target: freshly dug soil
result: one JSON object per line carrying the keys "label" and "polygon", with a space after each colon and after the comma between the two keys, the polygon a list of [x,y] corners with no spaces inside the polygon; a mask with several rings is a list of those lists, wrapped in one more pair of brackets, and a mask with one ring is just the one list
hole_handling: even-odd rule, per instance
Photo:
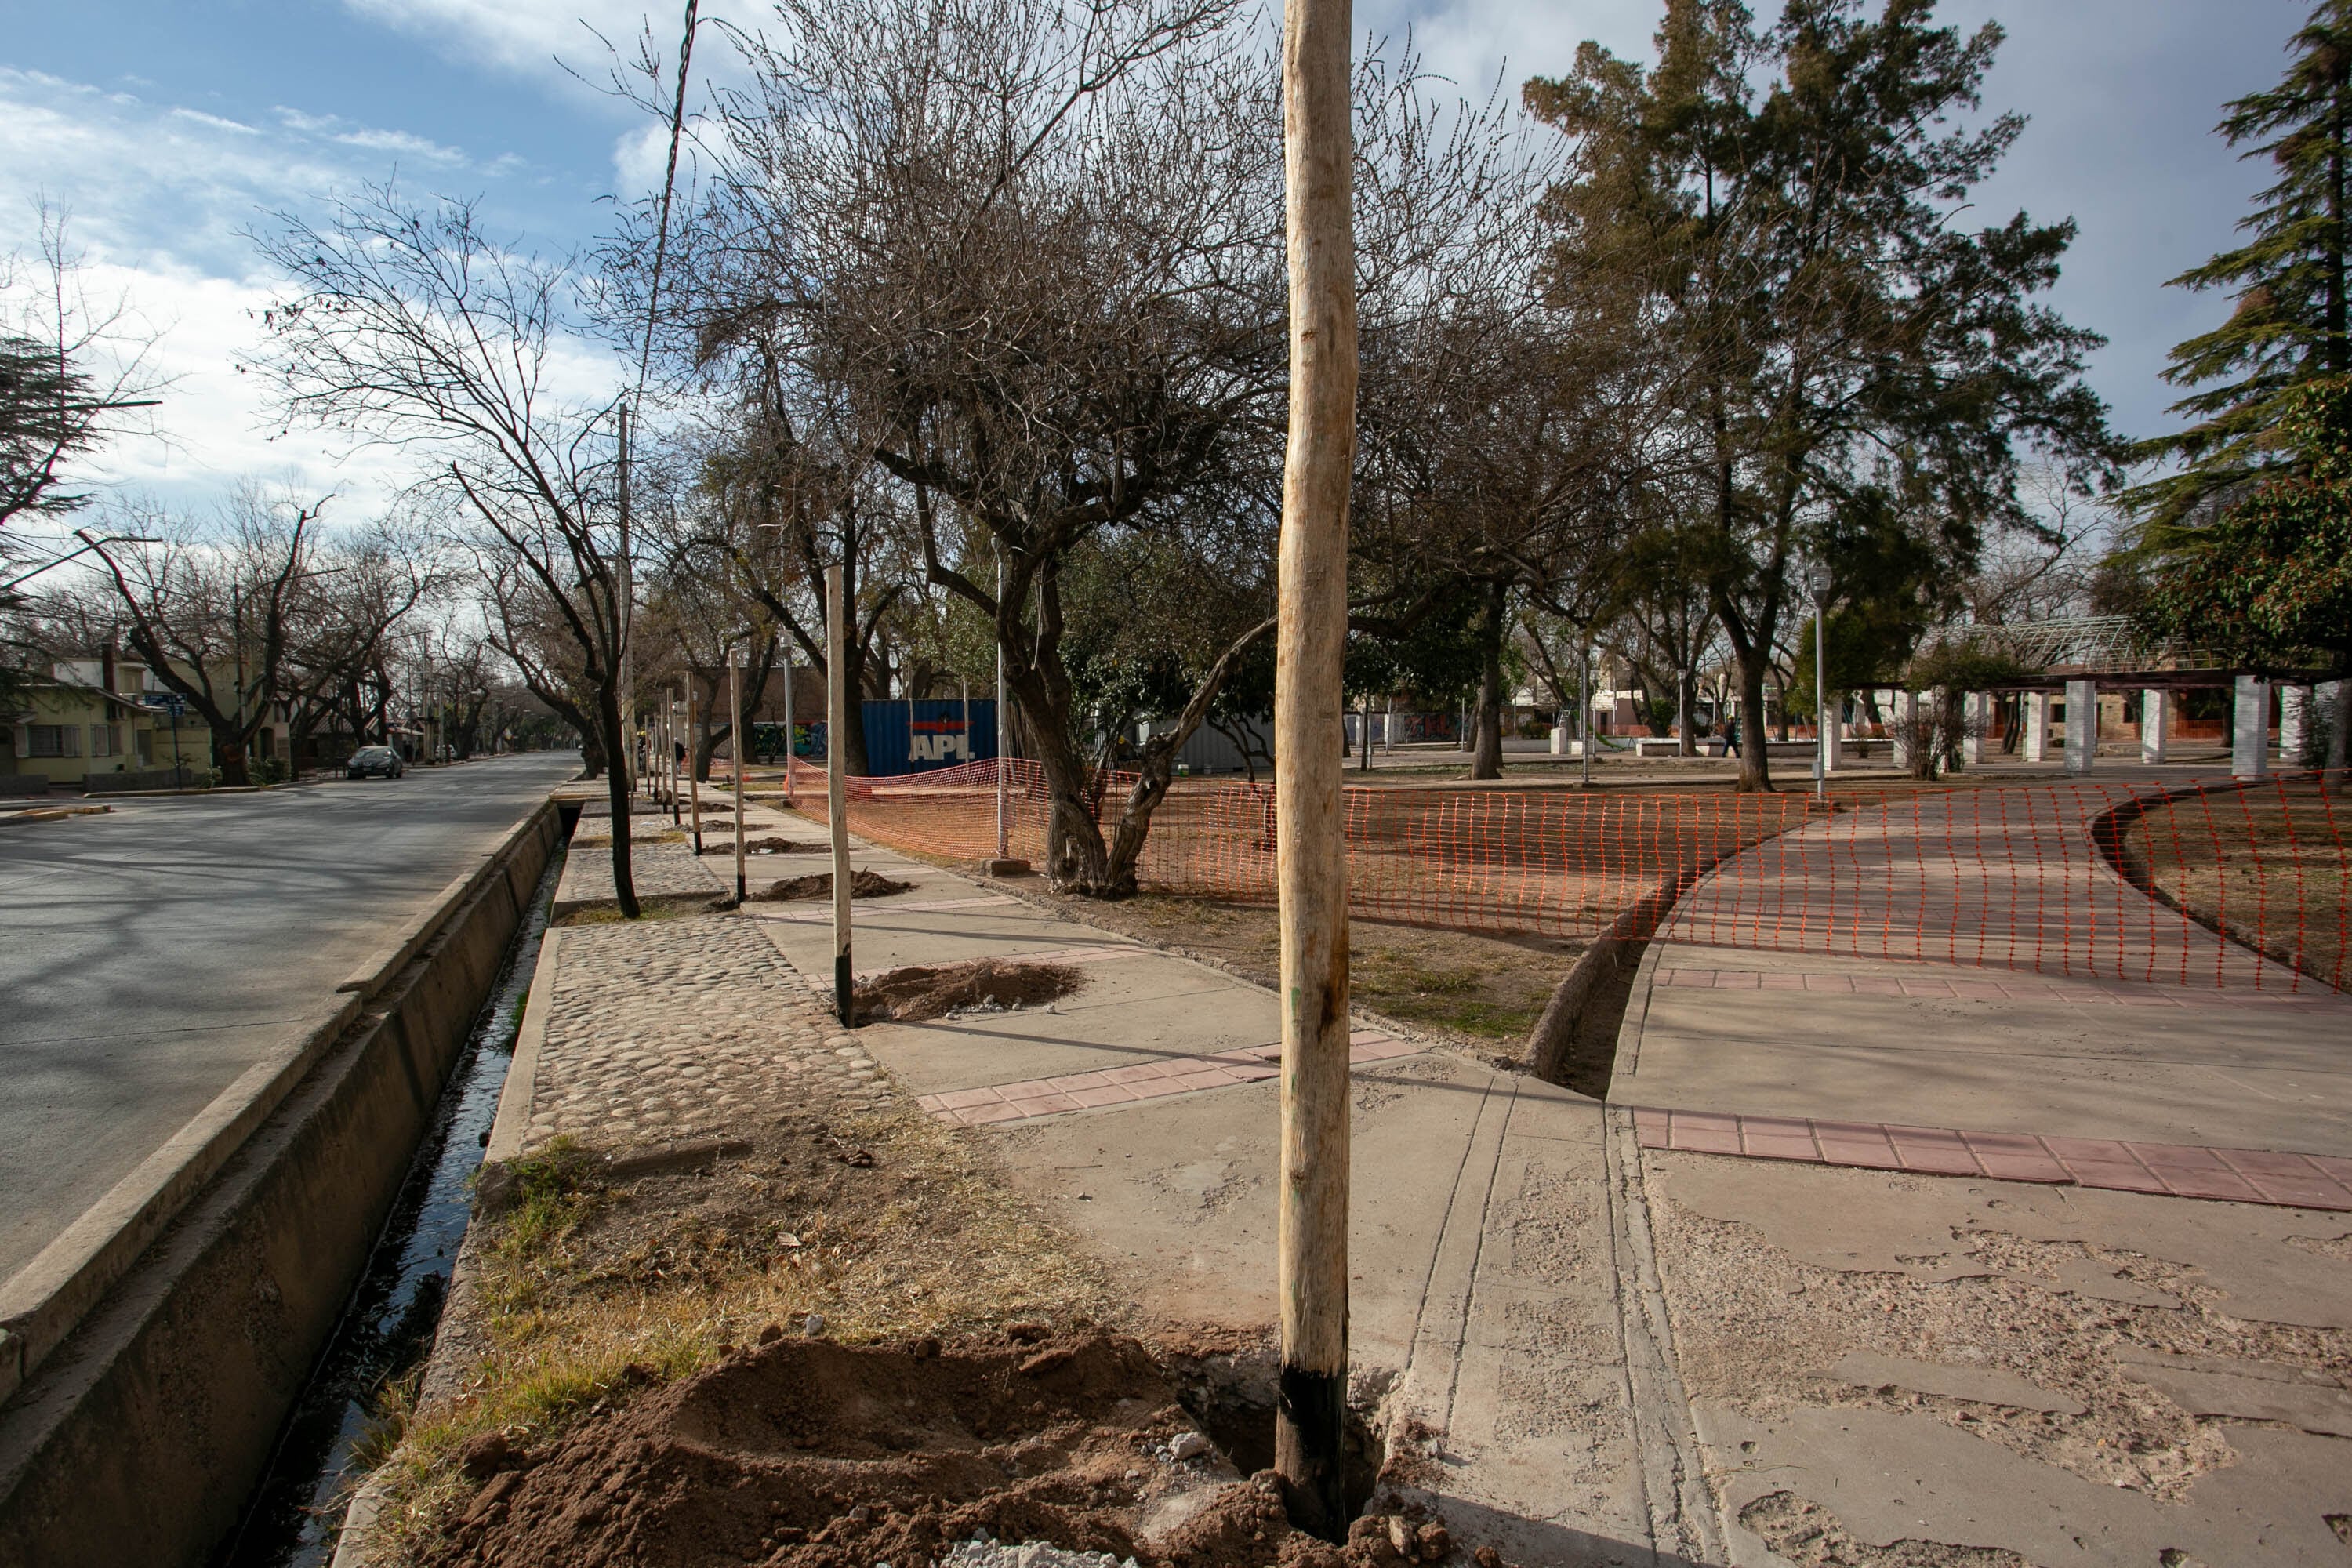
{"label": "freshly dug soil", "polygon": [[[830,871],[776,881],[766,889],[750,894],[753,901],[773,900],[779,901],[825,900],[833,896],[833,879]],[[888,896],[912,889],[913,883],[890,879],[872,870],[860,868],[853,874],[851,892],[852,899]]]}
{"label": "freshly dug soil", "polygon": [[447,1568],[571,1568],[606,1563],[671,1568],[759,1563],[770,1568],[867,1568],[883,1562],[919,1568],[979,1533],[1190,1568],[1400,1568],[1385,1531],[1359,1527],[1346,1553],[1289,1530],[1271,1472],[1244,1482],[1209,1449],[1151,1357],[1138,1341],[1093,1329],[1043,1338],[1034,1325],[983,1338],[859,1350],[766,1329],[761,1345],[577,1425],[545,1451],[512,1453],[493,1435],[467,1453],[467,1475],[483,1482],[434,1563]]}
{"label": "freshly dug soil", "polygon": [[[823,842],[804,842],[773,836],[747,840],[744,847],[747,854],[761,855],[782,854],[813,854],[828,852],[830,846]],[[732,857],[734,847],[730,844],[706,847],[706,855]]]}
{"label": "freshly dug soil", "polygon": [[985,959],[950,966],[912,966],[891,971],[856,987],[856,1003],[860,1020],[912,1022],[938,1018],[965,1008],[1008,1009],[1053,1002],[1075,992],[1083,981],[1077,970],[1063,965]]}

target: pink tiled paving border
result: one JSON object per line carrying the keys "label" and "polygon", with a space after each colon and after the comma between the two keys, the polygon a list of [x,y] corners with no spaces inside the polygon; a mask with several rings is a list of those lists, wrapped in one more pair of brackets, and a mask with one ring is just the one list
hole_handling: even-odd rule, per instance
{"label": "pink tiled paving border", "polygon": [[2249,1004],[2318,1011],[2352,1009],[2352,999],[2321,986],[2293,992],[2247,992],[2151,984],[2137,984],[2090,980],[2052,981],[2018,973],[1975,971],[1940,975],[1926,965],[1906,964],[1902,974],[1685,967],[1661,968],[1654,980],[1657,986],[1687,989],[1798,992],[1947,999],[1957,998],[2169,1007],[2244,1006]]}
{"label": "pink tiled paving border", "polygon": [[1645,1148],[1781,1159],[1819,1163],[2093,1187],[2186,1197],[2352,1211],[2352,1159],[2285,1152],[1824,1121],[1634,1108],[1638,1141]]}
{"label": "pink tiled paving border", "polygon": [[[973,1126],[1016,1121],[1160,1099],[1191,1092],[1269,1079],[1278,1075],[1279,1045],[1265,1045],[1201,1057],[1179,1057],[1034,1080],[919,1096],[918,1106],[942,1121]],[[1350,1063],[1358,1064],[1418,1054],[1428,1047],[1372,1030],[1357,1030],[1350,1036]]]}

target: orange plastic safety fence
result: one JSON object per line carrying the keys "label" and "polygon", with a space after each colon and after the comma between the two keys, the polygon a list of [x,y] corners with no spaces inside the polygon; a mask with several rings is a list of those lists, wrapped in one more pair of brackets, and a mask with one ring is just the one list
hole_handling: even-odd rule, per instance
{"label": "orange plastic safety fence", "polygon": [[[2179,786],[2086,782],[1836,795],[1825,805],[1802,795],[1378,787],[1345,791],[1351,908],[1359,916],[1468,931],[1590,939],[1610,929],[1698,944],[1916,960],[2122,980],[2286,990],[2348,986],[2346,822],[2317,774]],[[1041,768],[1024,761],[987,761],[920,774],[847,781],[850,828],[873,842],[955,862],[998,855],[1000,797],[1007,853],[1043,864],[1051,797]],[[1274,899],[1276,816],[1270,785],[1183,780],[1158,806],[1137,872],[1145,888],[1249,902]],[[826,814],[823,771],[802,763],[793,774],[800,808],[822,821]],[[1097,819],[1112,824],[1134,779],[1106,779]]]}

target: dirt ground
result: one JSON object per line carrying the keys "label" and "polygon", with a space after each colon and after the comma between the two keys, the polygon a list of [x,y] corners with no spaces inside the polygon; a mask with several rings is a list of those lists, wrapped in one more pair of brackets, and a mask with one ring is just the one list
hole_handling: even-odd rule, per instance
{"label": "dirt ground", "polygon": [[891,971],[856,986],[856,1005],[861,1022],[913,1022],[940,1018],[965,1009],[1006,1010],[1051,1003],[1076,992],[1084,979],[1077,970],[1063,965],[986,959],[948,966],[911,966]]}
{"label": "dirt ground", "polygon": [[480,1481],[461,1468],[467,1448],[494,1435],[513,1450],[541,1452],[580,1423],[612,1418],[642,1394],[719,1363],[772,1323],[802,1331],[815,1313],[829,1342],[859,1345],[997,1332],[1014,1323],[1042,1321],[1072,1328],[1109,1320],[1119,1305],[1099,1265],[1015,1197],[989,1156],[912,1109],[836,1118],[814,1110],[760,1129],[723,1157],[623,1181],[607,1178],[596,1152],[559,1144],[517,1165],[519,1202],[502,1216],[478,1219],[467,1249],[478,1260],[472,1318],[481,1325],[481,1351],[456,1405],[405,1410],[396,1396],[384,1413],[390,1461],[386,1533],[405,1562],[438,1561],[436,1542],[474,1501]]}
{"label": "dirt ground", "polygon": [[[787,854],[814,854],[829,852],[830,845],[821,841],[802,841],[775,836],[747,839],[744,847],[747,855],[759,856]],[[707,845],[704,853],[707,857],[731,858],[734,852],[734,845],[730,842],[716,845]]]}
{"label": "dirt ground", "polygon": [[[772,901],[819,900],[833,897],[833,875],[830,871],[775,881],[763,889],[750,893],[751,901]],[[852,899],[884,897],[910,890],[914,884],[887,877],[869,869],[860,868],[854,872],[851,882]]]}
{"label": "dirt ground", "polygon": [[1209,1436],[1214,1422],[1190,1405],[1235,1346],[1175,1336],[1156,1346],[1124,1331],[1129,1308],[1095,1259],[1020,1202],[986,1150],[921,1115],[902,1110],[856,1117],[797,1112],[749,1138],[667,1162],[640,1156],[618,1170],[593,1151],[560,1144],[514,1166],[511,1207],[477,1221],[473,1317],[481,1350],[453,1407],[389,1411],[387,1489],[375,1542],[409,1568],[703,1568],[754,1563],[775,1568],[932,1568],[950,1542],[981,1535],[1107,1552],[1159,1568],[1401,1568],[1409,1563],[1506,1568],[1492,1552],[1463,1552],[1415,1507],[1381,1493],[1389,1511],[1357,1520],[1344,1552],[1291,1530],[1271,1472],[1244,1479]]}
{"label": "dirt ground", "polygon": [[2352,792],[2324,792],[2316,783],[2300,782],[2252,790],[2189,796],[2148,811],[2125,833],[2126,849],[2147,869],[2159,891],[2200,921],[2340,989],[2352,986],[2352,863],[2347,862],[2347,835],[2352,832]]}
{"label": "dirt ground", "polygon": [[[1586,944],[1572,939],[1496,937],[1359,920],[1350,921],[1350,988],[1355,1005],[1493,1055],[1496,1046],[1522,1047],[1554,990]],[[1160,894],[1146,894],[1117,902],[1050,897],[1045,900],[1068,917],[1217,963],[1259,984],[1278,984],[1278,915],[1271,907]]]}

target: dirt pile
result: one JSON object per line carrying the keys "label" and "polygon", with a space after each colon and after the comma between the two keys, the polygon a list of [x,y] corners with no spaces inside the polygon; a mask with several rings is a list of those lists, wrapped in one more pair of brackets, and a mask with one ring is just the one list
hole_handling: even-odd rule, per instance
{"label": "dirt pile", "polygon": [[967,1010],[1002,1011],[1054,1002],[1076,991],[1083,978],[1076,970],[1063,965],[986,959],[948,966],[912,966],[891,971],[856,986],[856,1004],[861,1022],[909,1022],[939,1018]]}
{"label": "dirt pile", "polygon": [[732,1353],[714,1368],[578,1424],[543,1452],[513,1452],[493,1435],[467,1452],[467,1475],[481,1484],[431,1562],[447,1568],[569,1568],[606,1562],[669,1568],[754,1563],[772,1568],[932,1568],[961,1541],[1039,1542],[1167,1568],[1393,1568],[1444,1560],[1454,1551],[1442,1529],[1386,1519],[1359,1521],[1344,1551],[1290,1530],[1271,1471],[1243,1481],[1202,1439],[1150,1353],[1135,1340],[1094,1330],[1037,1339],[1039,1329],[1017,1324],[1001,1334],[943,1345],[934,1338],[887,1348],[851,1348],[766,1329],[760,1346]]}
{"label": "dirt pile", "polygon": [[[833,895],[833,879],[830,871],[776,881],[764,889],[749,895],[753,901],[784,901],[826,900]],[[869,869],[856,869],[852,879],[851,895],[853,899],[889,896],[912,889],[912,883],[888,878]]]}
{"label": "dirt pile", "polygon": [[[747,854],[757,855],[794,854],[816,854],[829,852],[830,846],[821,841],[801,841],[773,836],[747,839],[744,847]],[[706,847],[706,855],[731,857],[734,851],[732,843]]]}

